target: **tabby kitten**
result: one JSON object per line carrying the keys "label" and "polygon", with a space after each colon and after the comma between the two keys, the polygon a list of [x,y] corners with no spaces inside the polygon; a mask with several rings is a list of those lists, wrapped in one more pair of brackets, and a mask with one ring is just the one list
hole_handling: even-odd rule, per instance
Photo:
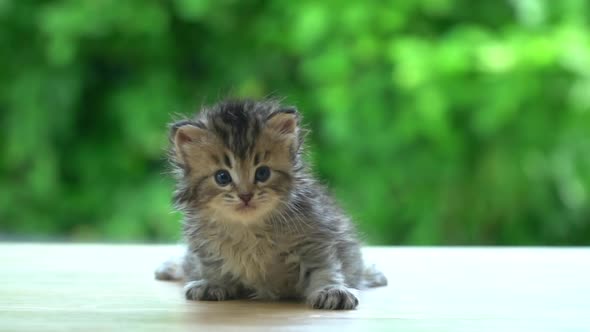
{"label": "tabby kitten", "polygon": [[181,262],[167,261],[155,272],[158,279],[186,279],[185,298],[192,300],[224,300],[242,297],[262,299],[303,298],[315,309],[354,309],[359,303],[352,289],[387,285],[386,277],[374,268],[363,264],[359,241],[352,223],[329,196],[324,188],[312,177],[303,157],[304,130],[300,125],[301,115],[292,107],[285,107],[274,101],[233,100],[225,101],[204,109],[193,119],[180,121],[172,125],[170,157],[178,182],[174,197],[176,205],[184,214],[184,235],[189,247]]}

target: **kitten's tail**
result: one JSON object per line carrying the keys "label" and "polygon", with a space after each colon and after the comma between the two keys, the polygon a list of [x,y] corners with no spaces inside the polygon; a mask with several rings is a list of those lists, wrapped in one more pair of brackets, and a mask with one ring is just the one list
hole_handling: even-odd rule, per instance
{"label": "kitten's tail", "polygon": [[178,281],[184,279],[183,257],[171,257],[159,265],[155,271],[155,277],[157,280],[174,281]]}
{"label": "kitten's tail", "polygon": [[363,273],[363,286],[368,288],[386,286],[388,282],[384,274],[377,269],[375,265],[369,265],[364,268]]}

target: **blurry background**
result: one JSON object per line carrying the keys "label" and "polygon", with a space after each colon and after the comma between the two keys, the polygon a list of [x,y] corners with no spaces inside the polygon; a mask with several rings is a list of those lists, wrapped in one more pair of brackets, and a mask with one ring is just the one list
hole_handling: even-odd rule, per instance
{"label": "blurry background", "polygon": [[99,0],[64,0],[60,1],[0,0],[0,239],[58,239],[78,241],[178,241],[180,215],[172,211],[170,200],[173,184],[165,172],[166,125],[174,113],[188,114],[224,96],[287,96],[286,103],[298,105],[313,132],[309,141],[317,172],[359,224],[368,242],[375,244],[453,244],[570,245],[590,244],[590,5],[584,0],[534,0],[488,1],[456,0],[375,1]]}

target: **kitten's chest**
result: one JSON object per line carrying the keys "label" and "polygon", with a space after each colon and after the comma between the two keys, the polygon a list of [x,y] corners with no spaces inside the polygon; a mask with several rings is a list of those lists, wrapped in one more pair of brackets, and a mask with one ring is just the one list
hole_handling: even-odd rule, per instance
{"label": "kitten's chest", "polygon": [[218,252],[222,261],[221,270],[221,274],[229,274],[238,280],[247,287],[255,288],[266,287],[281,291],[289,288],[294,281],[294,277],[297,269],[295,260],[288,253],[288,249],[284,245],[278,244],[276,240],[268,236],[262,236],[258,234],[250,234],[239,238],[234,238],[228,237],[219,242]]}

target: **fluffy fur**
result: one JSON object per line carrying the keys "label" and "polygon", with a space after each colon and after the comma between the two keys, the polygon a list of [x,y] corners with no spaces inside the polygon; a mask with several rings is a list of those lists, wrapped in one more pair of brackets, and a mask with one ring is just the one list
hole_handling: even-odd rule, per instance
{"label": "fluffy fur", "polygon": [[[264,299],[303,298],[315,309],[354,309],[359,303],[352,289],[381,286],[387,283],[386,278],[374,268],[363,265],[359,241],[351,221],[328,195],[325,189],[312,177],[303,157],[305,131],[300,125],[300,116],[294,107],[285,107],[274,101],[235,100],[222,102],[202,110],[195,118],[176,122],[171,127],[171,141],[170,158],[178,181],[174,199],[176,205],[184,214],[184,236],[189,248],[183,260],[165,262],[156,272],[157,279],[186,279],[185,293],[189,300],[224,300],[241,297]],[[220,170],[228,171],[232,180],[230,184],[220,186],[214,178]],[[257,170],[263,166],[270,167],[270,178],[257,182]],[[251,195],[251,201],[240,200],[239,195]]]}

